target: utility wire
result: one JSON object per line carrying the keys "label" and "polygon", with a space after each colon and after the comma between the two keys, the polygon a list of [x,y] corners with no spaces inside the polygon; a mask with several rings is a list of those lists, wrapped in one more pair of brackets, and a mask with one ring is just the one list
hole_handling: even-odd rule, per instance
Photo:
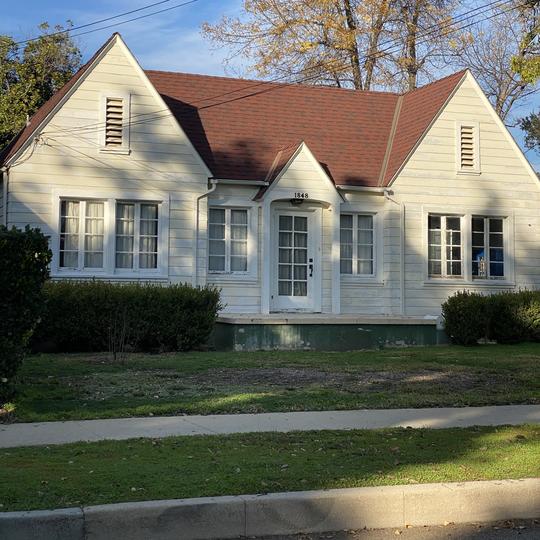
{"label": "utility wire", "polygon": [[17,42],[13,45],[21,45],[45,38],[51,37],[64,34],[69,34],[74,37],[111,28],[111,27],[124,24],[169,11],[197,2],[198,0],[190,0],[176,5],[139,16],[102,27],[74,34],[72,32],[116,19],[135,13],[149,9],[156,6],[171,2],[173,0],[163,0],[143,6],[139,8],[88,23],[41,36],[28,39]]}
{"label": "utility wire", "polygon": [[[443,31],[448,30],[448,34],[454,33],[491,19],[518,8],[525,4],[518,5],[471,22],[465,25],[452,29],[456,22],[460,24],[472,18],[471,14],[494,6],[501,7],[513,3],[513,0],[506,0],[502,2],[499,0],[480,6],[461,15],[457,20],[451,21],[442,26]],[[197,100],[190,105],[192,105],[243,91],[251,88],[275,83],[287,76],[281,76],[274,79],[263,81],[258,81],[235,90]],[[142,113],[132,116],[131,119],[145,116],[149,117],[133,122],[129,122],[130,126],[146,123],[154,120],[173,116],[169,108],[149,113]],[[273,86],[250,94],[238,96],[228,100],[199,107],[199,111],[250,97],[286,86],[285,84]],[[105,122],[98,122],[79,127],[61,130],[65,133],[84,132],[88,133],[104,127]],[[433,25],[433,27],[428,27],[427,31],[419,35],[420,40],[416,42],[418,46],[426,42],[435,31],[440,31],[441,25]],[[377,51],[375,55],[380,56],[392,51],[397,46],[402,47],[395,39],[383,43],[383,45],[394,42],[393,46]],[[300,84],[319,77],[319,73],[304,77],[290,84]],[[334,64],[339,60],[335,60],[328,63],[321,63],[319,67],[329,66]],[[350,70],[350,66],[341,64],[340,71]],[[364,55],[361,60],[368,60],[372,55]],[[159,113],[167,113],[162,115]]]}

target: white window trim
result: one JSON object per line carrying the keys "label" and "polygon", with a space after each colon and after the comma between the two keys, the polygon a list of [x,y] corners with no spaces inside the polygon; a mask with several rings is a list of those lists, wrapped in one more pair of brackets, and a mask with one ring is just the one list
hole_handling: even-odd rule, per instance
{"label": "white window trim", "polygon": [[[208,269],[209,251],[209,241],[208,226],[207,224],[206,246],[206,262],[207,274],[210,280],[215,281],[247,281],[257,279],[257,271],[258,263],[257,259],[258,247],[257,236],[258,214],[258,204],[239,198],[232,197],[220,199],[209,199],[208,206],[207,223],[208,223],[209,212],[211,208],[246,210],[248,223],[247,254],[247,271],[216,271]],[[230,242],[226,240],[226,258],[229,257]],[[229,234],[226,228],[225,234],[227,240]]]}
{"label": "white window trim", "polygon": [[[455,148],[456,170],[458,175],[477,175],[481,174],[480,149],[480,126],[478,122],[474,121],[457,121],[455,127]],[[473,137],[474,152],[473,157],[475,165],[473,169],[463,169],[461,166],[461,127],[469,127],[473,128],[474,138]]]}
{"label": "white window trim", "polygon": [[[423,206],[422,211],[422,253],[424,262],[423,267],[423,286],[447,286],[479,288],[510,288],[515,287],[514,250],[514,237],[515,231],[513,210],[503,211],[499,210],[486,210],[482,207],[471,207],[465,212],[453,206],[444,207],[436,206]],[[446,278],[434,277],[429,277],[428,260],[428,214],[435,214],[461,216],[463,273],[463,277],[459,278],[450,277]],[[473,216],[492,217],[503,218],[503,236],[505,267],[505,279],[500,280],[472,278],[472,229],[471,220]]]}
{"label": "white window trim", "polygon": [[340,278],[342,283],[360,283],[368,285],[383,285],[383,250],[384,246],[383,241],[383,207],[378,211],[374,211],[372,204],[369,208],[353,204],[345,203],[341,205],[340,214],[369,215],[373,216],[373,237],[374,243],[373,247],[374,253],[374,271],[372,275],[358,274],[344,274],[340,272]]}
{"label": "white window trim", "polygon": [[[162,193],[150,192],[98,192],[76,189],[53,189],[52,196],[53,222],[51,226],[53,233],[51,237],[51,247],[53,254],[51,265],[51,278],[87,278],[94,277],[106,279],[145,280],[163,280],[168,278],[169,270],[169,197]],[[74,270],[70,268],[60,268],[59,263],[60,231],[60,207],[61,201],[66,199],[87,201],[92,200],[104,202],[104,265],[102,269],[90,269]],[[158,256],[157,269],[115,269],[116,217],[116,202],[154,203],[158,204]]]}
{"label": "white window trim", "polygon": [[475,282],[498,283],[506,281],[507,271],[507,259],[506,261],[507,253],[506,249],[507,223],[507,218],[503,215],[488,215],[472,214],[471,219],[475,218],[484,219],[484,248],[486,255],[487,272],[489,275],[490,271],[489,265],[491,261],[489,252],[491,248],[489,241],[489,219],[501,219],[503,227],[502,233],[503,237],[503,263],[504,275],[501,277],[474,277],[472,274],[472,220],[471,223],[471,252],[469,256],[471,260],[471,279]]}
{"label": "white window trim", "polygon": [[[115,89],[110,91],[102,91],[100,95],[99,106],[100,106],[99,115],[99,124],[102,128],[98,130],[98,137],[99,153],[126,155],[130,153],[130,137],[131,115],[131,95],[128,93],[119,92]],[[123,113],[124,119],[122,135],[122,147],[108,147],[105,143],[106,119],[106,106],[107,98],[115,98],[122,99],[124,104],[124,109]]]}
{"label": "white window trim", "polygon": [[[453,212],[440,213],[430,212],[427,216],[426,233],[428,236],[426,239],[426,252],[428,279],[431,280],[440,280],[446,282],[450,280],[454,280],[462,282],[466,274],[466,266],[464,246],[464,216],[461,214],[451,213]],[[459,218],[460,222],[460,235],[461,241],[460,245],[461,253],[461,275],[447,275],[447,263],[446,248],[447,250],[446,234],[447,230],[446,223],[446,218]],[[442,218],[441,219],[441,276],[431,276],[429,273],[429,219],[430,215]],[[444,228],[443,230],[442,221],[444,217]]]}

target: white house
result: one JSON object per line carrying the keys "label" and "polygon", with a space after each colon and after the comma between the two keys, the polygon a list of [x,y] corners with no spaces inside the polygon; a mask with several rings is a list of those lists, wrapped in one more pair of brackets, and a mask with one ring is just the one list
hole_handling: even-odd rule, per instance
{"label": "white house", "polygon": [[278,312],[300,312],[312,321],[376,319],[437,318],[442,301],[459,289],[488,291],[540,285],[540,194],[538,178],[469,71],[460,72],[405,94],[361,91],[143,70],[119,36],[115,33],[73,79],[42,107],[1,156],[2,171],[1,220],[9,226],[36,225],[49,235],[54,255],[51,272],[54,278],[88,278],[213,284],[221,288],[226,313],[270,320]]}

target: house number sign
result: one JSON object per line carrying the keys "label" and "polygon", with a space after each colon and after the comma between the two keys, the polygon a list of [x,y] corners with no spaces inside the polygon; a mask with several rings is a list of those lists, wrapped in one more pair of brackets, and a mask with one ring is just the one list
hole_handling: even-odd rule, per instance
{"label": "house number sign", "polygon": [[307,199],[309,198],[309,194],[306,192],[295,192],[294,194],[294,198],[297,199]]}

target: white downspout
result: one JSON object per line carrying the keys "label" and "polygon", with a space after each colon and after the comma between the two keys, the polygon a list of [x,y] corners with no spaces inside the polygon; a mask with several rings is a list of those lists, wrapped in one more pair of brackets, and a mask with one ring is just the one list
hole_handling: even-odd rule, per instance
{"label": "white downspout", "polygon": [[3,199],[3,207],[2,224],[7,227],[8,221],[8,212],[7,214],[8,206],[8,191],[9,171],[9,167],[2,167],[0,170],[2,173],[2,177],[3,183],[2,181]]}
{"label": "white downspout", "polygon": [[406,314],[406,310],[405,275],[405,206],[402,201],[400,204],[401,217],[400,222],[400,314],[405,317]]}
{"label": "white downspout", "polygon": [[211,187],[207,191],[196,198],[195,212],[196,212],[195,220],[196,224],[195,231],[195,241],[194,249],[193,272],[192,283],[195,288],[198,284],[198,253],[199,239],[200,217],[200,201],[216,190],[217,186],[217,180],[213,179],[210,179]]}

